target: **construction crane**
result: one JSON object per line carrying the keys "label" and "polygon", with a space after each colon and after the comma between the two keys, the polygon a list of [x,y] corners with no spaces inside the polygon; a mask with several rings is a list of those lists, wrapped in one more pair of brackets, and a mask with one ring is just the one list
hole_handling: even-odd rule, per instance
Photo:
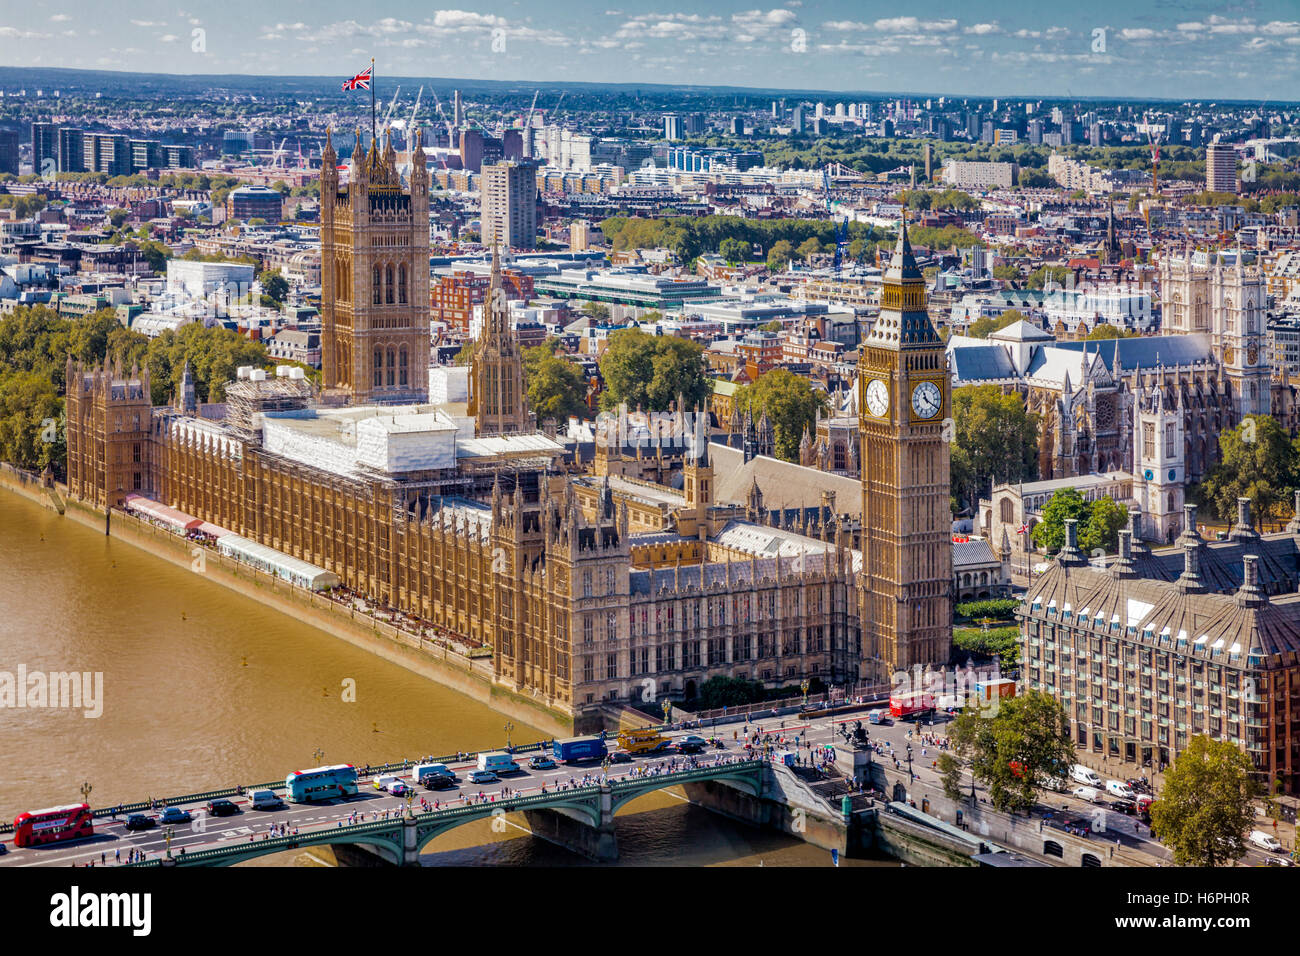
{"label": "construction crane", "polygon": [[279,147],[272,152],[271,162],[272,168],[277,168],[281,167],[286,150],[285,146],[287,142],[287,136],[282,141]]}
{"label": "construction crane", "polygon": [[1147,133],[1152,155],[1152,189],[1153,195],[1159,195],[1158,170],[1160,151],[1161,136],[1158,135],[1153,137],[1149,128]]}
{"label": "construction crane", "polygon": [[453,132],[454,128],[453,124],[447,117],[440,100],[435,90],[431,88],[431,94],[434,100],[437,113],[441,118],[446,126],[448,142],[448,146],[454,148],[456,144],[453,142],[454,136]]}
{"label": "construction crane", "polygon": [[407,122],[406,128],[407,146],[408,151],[413,151],[416,145],[413,140],[414,122],[420,106],[422,97],[423,86],[421,86],[418,92],[414,107]]}
{"label": "construction crane", "polygon": [[567,90],[563,90],[555,106],[552,111],[552,116],[556,118],[551,121],[553,122],[558,122],[559,108],[567,94]]}
{"label": "construction crane", "polygon": [[390,129],[392,116],[399,96],[401,87],[398,84],[393,98],[388,108],[381,127],[381,139],[383,138],[383,134]]}

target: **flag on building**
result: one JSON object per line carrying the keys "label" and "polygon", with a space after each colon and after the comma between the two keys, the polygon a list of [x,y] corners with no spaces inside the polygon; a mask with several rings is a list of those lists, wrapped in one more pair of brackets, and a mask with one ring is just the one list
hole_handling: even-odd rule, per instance
{"label": "flag on building", "polygon": [[373,67],[370,67],[342,83],[342,91],[350,91],[358,89],[369,90]]}
{"label": "flag on building", "polygon": [[1017,534],[1029,534],[1029,528],[1027,522],[1026,524],[1022,524],[1018,530]]}

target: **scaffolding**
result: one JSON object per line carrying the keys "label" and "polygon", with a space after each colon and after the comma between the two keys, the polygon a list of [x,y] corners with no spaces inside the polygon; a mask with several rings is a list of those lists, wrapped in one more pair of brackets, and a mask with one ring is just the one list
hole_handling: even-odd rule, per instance
{"label": "scaffolding", "polygon": [[[227,410],[225,424],[247,442],[260,442],[261,423],[259,415],[267,413],[278,413],[307,410],[312,398],[312,386],[304,377],[281,373],[270,379],[263,370],[240,368],[237,380],[226,387]],[[281,366],[291,372],[300,371]]]}

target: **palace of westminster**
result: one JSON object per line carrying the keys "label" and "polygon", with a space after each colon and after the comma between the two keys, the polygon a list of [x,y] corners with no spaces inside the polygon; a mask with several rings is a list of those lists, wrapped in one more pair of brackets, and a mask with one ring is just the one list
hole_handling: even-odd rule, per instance
{"label": "palace of westminster", "polygon": [[[1047,343],[1032,329],[1013,326],[987,341],[943,343],[927,316],[925,283],[903,228],[882,281],[881,311],[860,346],[856,390],[836,405],[833,438],[853,441],[852,474],[807,460],[798,465],[769,458],[770,422],[731,424],[715,442],[710,414],[675,409],[674,439],[651,448],[603,430],[586,458],[538,427],[526,404],[521,351],[509,321],[496,255],[482,332],[473,349],[463,401],[430,402],[428,358],[428,175],[420,148],[404,186],[391,147],[355,148],[352,181],[341,188],[328,142],[322,170],[323,388],[315,389],[294,369],[242,370],[222,405],[199,407],[187,375],[173,406],[152,407],[148,372],[68,364],[68,493],[107,510],[138,494],[335,575],[344,588],[431,626],[491,647],[495,681],[589,727],[604,703],[689,698],[712,676],[740,677],[780,687],[816,677],[829,684],[887,683],[900,671],[948,665],[951,649],[954,548],[949,500],[949,446],[943,433],[953,384],[986,383],[1032,395],[1058,412],[1043,454],[1057,478],[1084,475],[1101,457],[1131,476],[1133,521],[1110,568],[1096,570],[1072,544],[1032,584],[1021,611],[1025,685],[1045,689],[1066,705],[1079,750],[1137,765],[1166,763],[1199,731],[1236,741],[1287,792],[1300,792],[1300,514],[1284,534],[1263,536],[1252,528],[1246,503],[1229,543],[1205,542],[1182,498],[1183,476],[1207,468],[1218,431],[1258,412],[1291,417],[1258,359],[1263,306],[1256,277],[1217,265],[1168,265],[1170,335],[1072,349]],[[1180,535],[1175,553],[1153,553],[1140,542]]]}
{"label": "palace of westminster", "polygon": [[420,148],[403,185],[392,146],[356,147],[350,184],[339,186],[332,146],[322,156],[322,388],[314,389],[295,369],[245,370],[227,388],[224,406],[198,406],[187,374],[174,406],[152,407],[148,372],[68,364],[68,493],[102,508],[118,508],[129,495],[140,495],[334,574],[346,589],[437,628],[492,647],[495,681],[579,723],[607,701],[641,702],[646,685],[660,698],[687,699],[712,675],[741,677],[780,687],[816,678],[829,684],[886,683],[896,671],[948,662],[951,642],[949,452],[942,425],[950,405],[944,348],[926,313],[924,282],[903,231],[884,280],[883,309],[860,353],[861,480],[853,482],[796,465],[765,460],[802,474],[789,491],[808,500],[766,504],[758,481],[736,488],[737,449],[710,440],[710,416],[678,409],[673,468],[664,468],[665,447],[628,456],[622,437],[603,436],[587,463],[537,426],[526,406],[521,350],[509,322],[496,255],[483,329],[469,362],[467,402],[429,402],[428,175]]}

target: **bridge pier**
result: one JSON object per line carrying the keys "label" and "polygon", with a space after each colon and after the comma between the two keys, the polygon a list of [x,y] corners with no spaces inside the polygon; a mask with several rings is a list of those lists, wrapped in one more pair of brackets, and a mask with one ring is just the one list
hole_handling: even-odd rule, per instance
{"label": "bridge pier", "polygon": [[396,865],[392,859],[380,852],[378,848],[369,844],[333,844],[328,847],[333,853],[340,867],[374,868],[391,867]]}
{"label": "bridge pier", "polygon": [[599,797],[601,823],[594,828],[586,815],[565,808],[525,810],[524,814],[533,835],[598,862],[611,862],[619,859],[612,806],[612,793],[608,787],[601,787]]}

